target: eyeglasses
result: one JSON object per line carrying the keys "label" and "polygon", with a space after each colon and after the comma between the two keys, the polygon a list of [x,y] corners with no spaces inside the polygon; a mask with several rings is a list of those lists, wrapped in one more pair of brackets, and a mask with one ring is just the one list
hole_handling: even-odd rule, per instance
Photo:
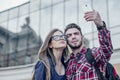
{"label": "eyeglasses", "polygon": [[52,35],[52,40],[53,40],[57,41],[62,39],[66,40],[67,38],[67,36],[65,35],[54,35],[53,37]]}

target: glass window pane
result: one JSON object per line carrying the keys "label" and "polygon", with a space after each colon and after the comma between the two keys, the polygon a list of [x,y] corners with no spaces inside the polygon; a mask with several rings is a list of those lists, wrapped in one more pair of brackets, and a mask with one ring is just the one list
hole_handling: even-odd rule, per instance
{"label": "glass window pane", "polygon": [[43,8],[47,7],[51,5],[51,0],[46,0],[48,1],[44,0],[41,0],[41,8]]}
{"label": "glass window pane", "polygon": [[13,19],[9,21],[8,30],[10,30],[12,32],[17,32],[17,19]]}
{"label": "glass window pane", "polygon": [[30,14],[30,26],[37,34],[38,35],[40,31],[38,30],[40,30],[39,26],[40,28],[39,23],[39,11],[35,12]]}
{"label": "glass window pane", "polygon": [[108,0],[109,2],[109,17],[110,21],[109,19],[110,23],[110,26],[120,25],[120,14],[119,16],[120,12],[120,3],[119,5],[120,1],[120,0]]}
{"label": "glass window pane", "polygon": [[[28,44],[29,35],[28,34],[30,30],[29,26],[30,24],[29,25],[30,20],[29,22],[29,17],[30,16],[26,15],[24,16],[23,16],[19,18],[19,22],[18,31],[20,36],[19,36],[18,49],[27,49],[29,45]],[[23,44],[22,45],[22,43],[23,43]],[[27,52],[26,51],[26,53],[27,53]]]}
{"label": "glass window pane", "polygon": [[[95,47],[99,47],[100,45],[99,44],[99,40],[98,39],[94,39],[93,41],[93,39],[91,40],[87,38],[89,42],[89,47],[91,48]],[[86,37],[85,36],[85,38],[86,38]]]}
{"label": "glass window pane", "polygon": [[31,3],[27,3],[19,7],[20,9],[19,13],[20,17],[22,15],[24,15],[29,13],[29,4]]}
{"label": "glass window pane", "polygon": [[[104,0],[100,0],[96,1],[98,0],[93,0],[93,10],[94,8],[97,12],[98,10],[102,18],[106,23],[107,25],[107,14],[108,16],[107,11],[107,3],[106,2],[108,1]],[[101,5],[102,3],[102,7]]]}
{"label": "glass window pane", "polygon": [[10,9],[9,12],[9,19],[16,18],[18,15],[18,8],[12,8],[14,9]]}
{"label": "glass window pane", "polygon": [[93,46],[94,47],[100,47],[99,40],[97,39],[92,40],[94,41]]}
{"label": "glass window pane", "polygon": [[[40,0],[36,0],[31,3],[30,4],[30,12],[32,12],[38,10],[40,5]],[[44,1],[48,2],[46,0]]]}
{"label": "glass window pane", "polygon": [[[77,11],[76,6],[77,8],[76,3],[76,1],[75,0],[72,0],[68,1],[64,4],[66,5],[65,8],[65,12],[66,10],[65,15],[65,23],[68,24],[72,22],[72,23],[76,23],[77,21]],[[72,11],[72,12],[71,13],[71,11]]]}
{"label": "glass window pane", "polygon": [[18,32],[22,30],[22,25],[23,27],[26,23],[26,19],[28,16],[29,15],[25,15],[19,18],[19,23],[17,29],[18,27]]}
{"label": "glass window pane", "polygon": [[6,28],[7,30],[7,22],[2,22],[4,23],[0,23],[0,27]]}
{"label": "glass window pane", "polygon": [[98,39],[98,31],[94,31],[93,34],[94,39]]}
{"label": "glass window pane", "polygon": [[63,4],[58,4],[57,6],[56,4],[53,8],[53,16],[52,17],[53,23],[52,27],[53,26],[52,28],[56,28],[63,29],[64,28],[63,23],[64,23],[63,20],[64,22],[63,17],[64,19],[63,14]]}
{"label": "glass window pane", "polygon": [[110,30],[112,34],[116,34],[120,33],[120,25],[118,25],[113,27],[110,29]]}
{"label": "glass window pane", "polygon": [[49,8],[47,8],[41,11],[41,23],[40,27],[41,25],[40,30],[40,34],[43,34],[41,35],[43,42],[45,38],[48,33],[51,29],[51,16],[50,12],[51,14],[51,9]]}
{"label": "glass window pane", "polygon": [[89,40],[89,47],[92,48],[93,48],[94,44],[93,46],[93,41],[91,40]]}
{"label": "glass window pane", "polygon": [[85,37],[89,39],[89,40],[98,39],[98,31],[94,31],[96,32],[92,32],[85,34]]}
{"label": "glass window pane", "polygon": [[53,4],[57,3],[64,2],[64,0],[53,0]]}
{"label": "glass window pane", "polygon": [[112,40],[114,50],[115,49],[119,49],[120,47],[120,34],[116,35],[112,35]]}
{"label": "glass window pane", "polygon": [[91,48],[95,47],[99,47],[99,40],[97,39],[93,40],[89,40],[90,44],[89,42],[90,45],[88,46]]}
{"label": "glass window pane", "polygon": [[1,12],[0,15],[0,23],[4,21],[7,21],[8,19],[8,11],[4,11],[6,12]]}
{"label": "glass window pane", "polygon": [[85,33],[84,37],[90,40],[92,40],[92,34],[90,33],[86,34]]}

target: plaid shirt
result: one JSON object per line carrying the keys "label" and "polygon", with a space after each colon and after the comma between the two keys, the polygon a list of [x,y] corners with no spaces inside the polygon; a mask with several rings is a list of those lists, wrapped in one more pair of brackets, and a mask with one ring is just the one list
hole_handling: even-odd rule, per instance
{"label": "plaid shirt", "polygon": [[[96,71],[95,73],[95,68],[90,64],[88,62],[85,56],[86,52],[87,52],[87,48],[83,47],[80,53],[79,52],[76,56],[76,58],[73,53],[71,54],[70,59],[67,66],[66,71],[66,76],[67,80],[98,80],[98,77]],[[105,75],[105,71],[106,67],[105,69],[106,65],[105,65],[107,60],[108,62],[112,53],[112,48],[113,50],[111,42],[110,33],[106,28],[106,27],[104,28],[100,30],[98,30],[98,36],[100,44],[100,47],[96,48],[98,47],[95,47],[91,49],[92,51],[92,53],[97,63],[97,66],[99,66],[101,73],[102,71],[104,76]]]}

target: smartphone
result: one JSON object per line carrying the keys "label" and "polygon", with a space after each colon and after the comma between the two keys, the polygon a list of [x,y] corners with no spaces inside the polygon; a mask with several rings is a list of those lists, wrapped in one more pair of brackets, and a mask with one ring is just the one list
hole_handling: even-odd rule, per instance
{"label": "smartphone", "polygon": [[93,11],[93,10],[89,4],[87,3],[83,4],[81,6],[84,13],[89,11]]}

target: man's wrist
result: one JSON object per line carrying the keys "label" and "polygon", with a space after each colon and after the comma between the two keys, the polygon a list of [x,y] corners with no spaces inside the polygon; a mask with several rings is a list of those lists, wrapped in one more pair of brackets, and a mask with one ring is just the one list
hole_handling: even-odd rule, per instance
{"label": "man's wrist", "polygon": [[105,22],[103,21],[102,20],[103,25],[101,26],[97,26],[97,30],[101,30],[105,28],[106,26]]}

